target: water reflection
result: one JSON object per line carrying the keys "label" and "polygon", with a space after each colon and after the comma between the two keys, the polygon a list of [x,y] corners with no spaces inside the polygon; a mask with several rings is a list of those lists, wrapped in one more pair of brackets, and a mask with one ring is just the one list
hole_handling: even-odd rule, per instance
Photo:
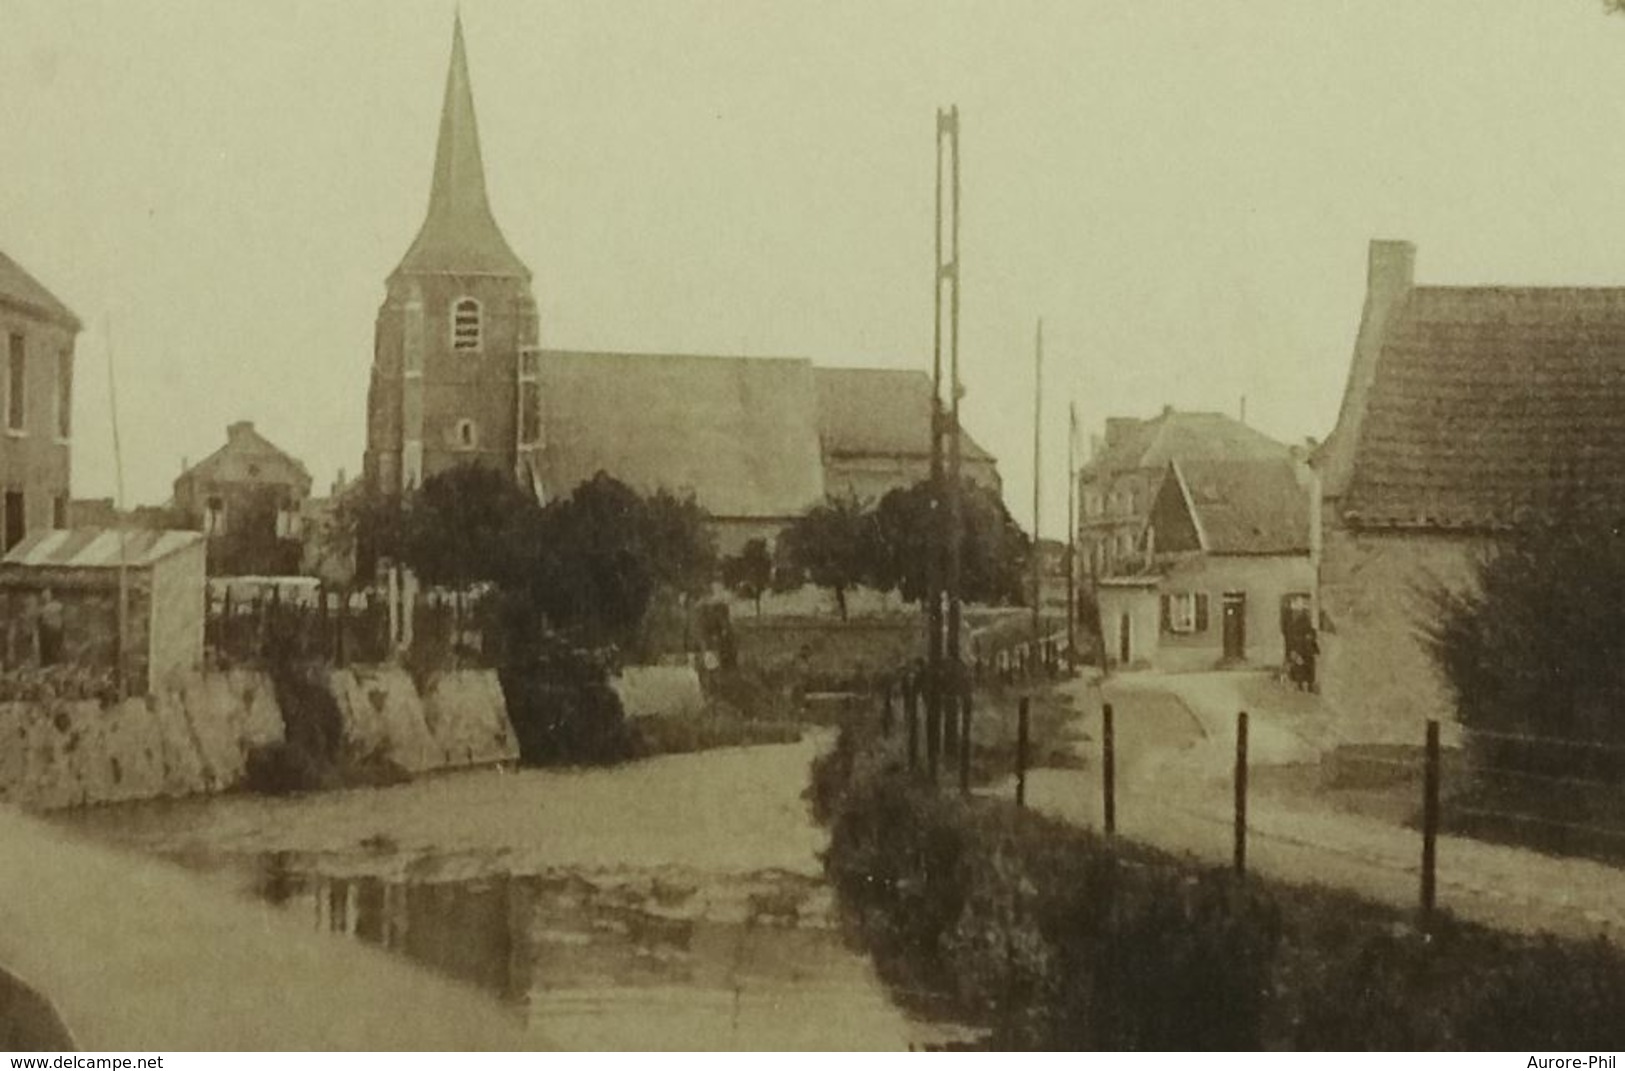
{"label": "water reflection", "polygon": [[322,873],[322,861],[277,852],[262,859],[256,889],[263,898],[312,920],[314,927],[373,943],[455,979],[481,987],[518,1007],[541,1039],[573,1048],[893,1048],[935,1039],[925,1023],[905,1027],[839,936],[826,889],[815,878],[775,871],[725,877],[680,872],[490,874],[452,879],[415,878],[398,873]]}
{"label": "water reflection", "polygon": [[391,881],[375,876],[332,878],[296,872],[285,852],[267,859],[259,892],[268,901],[308,915],[317,929],[349,935],[403,955],[438,972],[494,992],[509,1000],[522,1000],[529,991],[530,971],[522,956],[529,949],[530,885],[505,873],[473,880],[432,883]]}

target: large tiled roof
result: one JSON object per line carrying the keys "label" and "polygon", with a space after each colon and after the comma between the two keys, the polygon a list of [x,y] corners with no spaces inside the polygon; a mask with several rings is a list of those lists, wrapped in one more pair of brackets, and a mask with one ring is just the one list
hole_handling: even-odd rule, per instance
{"label": "large tiled roof", "polygon": [[1351,475],[1341,508],[1348,521],[1366,525],[1469,529],[1504,526],[1530,511],[1562,504],[1625,510],[1625,328],[1625,289],[1418,288],[1412,289],[1397,306],[1384,333],[1353,456]]}
{"label": "large tiled roof", "polygon": [[[846,368],[817,368],[814,373],[817,385],[819,432],[824,452],[832,456],[926,457],[930,452],[931,379],[922,371],[893,369]],[[970,461],[992,461],[992,456],[966,432],[961,435],[962,457]]]}
{"label": "large tiled roof", "polygon": [[1276,459],[1251,461],[1221,461],[1193,460],[1171,464],[1171,470],[1181,483],[1200,532],[1205,551],[1217,554],[1303,554],[1310,550],[1310,493],[1299,480],[1291,460]]}
{"label": "large tiled roof", "polygon": [[11,304],[43,318],[60,324],[76,331],[81,328],[81,323],[72,311],[11,258],[0,252],[0,304]]}
{"label": "large tiled roof", "polygon": [[639,490],[690,493],[714,516],[732,518],[781,518],[798,515],[825,497],[812,366],[808,360],[543,351],[541,364],[544,446],[541,478],[548,495],[563,496],[601,470]]}
{"label": "large tiled roof", "polygon": [[1169,409],[1156,417],[1134,422],[1087,465],[1085,471],[1118,472],[1137,469],[1161,469],[1173,461],[1198,460],[1238,461],[1288,458],[1290,448],[1233,418],[1219,412],[1188,412]]}

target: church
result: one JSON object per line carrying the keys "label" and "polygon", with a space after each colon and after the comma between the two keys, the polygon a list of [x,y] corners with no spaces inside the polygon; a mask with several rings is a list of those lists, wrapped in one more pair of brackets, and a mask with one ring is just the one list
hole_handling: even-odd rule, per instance
{"label": "church", "polygon": [[[460,17],[454,27],[427,212],[418,234],[389,278],[377,317],[363,476],[372,492],[385,495],[405,494],[431,475],[472,462],[509,471],[543,501],[565,496],[600,470],[645,493],[661,488],[694,496],[713,518],[720,550],[731,554],[751,538],[773,539],[787,522],[833,494],[876,499],[892,488],[912,485],[928,475],[932,384],[923,371],[818,367],[807,358],[748,358],[648,353],[610,353],[542,348],[531,272],[508,243],[494,217],[487,191]],[[1001,486],[994,457],[962,432],[962,452],[966,477],[997,491]]]}

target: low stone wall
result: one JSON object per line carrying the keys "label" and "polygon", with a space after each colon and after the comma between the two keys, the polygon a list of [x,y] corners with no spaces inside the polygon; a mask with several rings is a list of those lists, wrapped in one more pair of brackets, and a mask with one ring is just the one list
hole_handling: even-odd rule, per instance
{"label": "low stone wall", "polygon": [[[0,802],[41,809],[219,792],[242,786],[252,752],[286,740],[286,728],[270,678],[261,673],[237,670],[193,676],[171,691],[106,706],[95,700],[36,700],[0,703]],[[340,714],[345,757],[381,759],[409,773],[518,760],[518,750],[494,671],[465,671],[440,675],[421,696],[409,675],[394,667],[357,668],[329,673],[326,682]]]}
{"label": "low stone wall", "polygon": [[690,666],[627,666],[610,680],[610,686],[620,700],[625,714],[630,718],[691,716],[703,712],[707,705],[699,674]]}
{"label": "low stone wall", "polygon": [[269,681],[260,674],[235,671],[191,678],[174,691],[106,706],[95,700],[41,700],[0,704],[0,800],[36,809],[220,791],[241,783],[250,751],[283,740],[283,724]]}
{"label": "low stone wall", "polygon": [[409,773],[518,760],[519,754],[496,671],[468,670],[442,673],[430,680],[421,696],[410,675],[396,666],[340,669],[329,674],[330,689],[337,700],[344,726],[343,746],[351,759],[382,759]]}

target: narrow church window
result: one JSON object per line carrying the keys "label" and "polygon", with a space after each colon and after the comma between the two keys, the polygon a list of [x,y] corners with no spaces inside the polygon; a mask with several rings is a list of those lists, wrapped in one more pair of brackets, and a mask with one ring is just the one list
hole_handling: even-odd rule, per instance
{"label": "narrow church window", "polygon": [[481,347],[481,308],[479,302],[472,298],[462,298],[455,303],[453,318],[453,349],[460,351],[478,351]]}
{"label": "narrow church window", "polygon": [[520,383],[520,443],[523,447],[536,445],[540,439],[540,403],[539,386],[534,380],[527,380]]}
{"label": "narrow church window", "polygon": [[71,438],[72,424],[72,353],[68,350],[62,350],[58,352],[56,383],[56,432],[59,440],[66,441]]}
{"label": "narrow church window", "polygon": [[25,431],[26,393],[26,356],[24,336],[19,333],[12,333],[9,339],[9,354],[7,402],[7,429],[14,432]]}
{"label": "narrow church window", "polygon": [[473,421],[468,419],[463,419],[458,422],[456,431],[458,444],[463,448],[470,449],[476,446],[476,430]]}

